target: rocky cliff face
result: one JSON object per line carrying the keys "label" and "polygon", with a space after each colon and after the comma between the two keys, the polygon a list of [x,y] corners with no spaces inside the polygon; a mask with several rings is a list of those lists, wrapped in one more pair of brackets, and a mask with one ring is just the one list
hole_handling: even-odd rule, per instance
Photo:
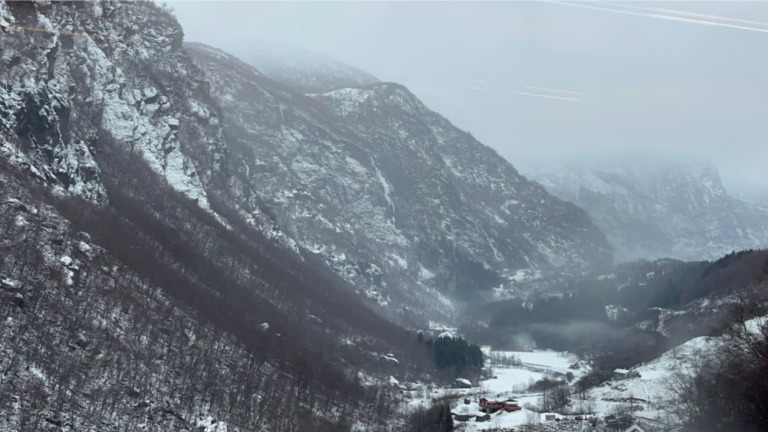
{"label": "rocky cliff face", "polygon": [[205,188],[222,169],[222,162],[226,149],[221,139],[217,116],[207,101],[206,83],[200,72],[194,68],[181,47],[183,36],[181,28],[168,12],[141,1],[130,8],[115,2],[85,2],[67,6],[43,2],[39,3],[5,3],[0,11],[3,49],[0,59],[0,115],[4,136],[2,151],[4,156],[27,166],[55,188],[83,197],[93,202],[104,203],[107,199],[100,177],[100,169],[94,158],[94,142],[99,133],[111,135],[123,145],[140,154],[151,168],[162,175],[176,189],[207,207]]}
{"label": "rocky cliff face", "polygon": [[524,179],[509,163],[429,109],[400,84],[382,83],[307,94],[286,89],[230,55],[195,43],[187,48],[198,65],[210,77],[213,93],[222,108],[224,132],[228,138],[244,193],[268,212],[269,220],[305,248],[321,256],[343,276],[381,304],[414,305],[423,310],[451,307],[446,295],[465,295],[504,283],[519,268],[582,272],[610,263],[610,251],[603,237],[579,208],[549,195],[543,188]]}
{"label": "rocky cliff face", "polygon": [[703,161],[639,157],[631,162],[624,159],[612,158],[582,163],[559,163],[545,165],[530,169],[531,177],[539,181],[553,194],[577,204],[586,210],[595,222],[607,235],[616,252],[617,261],[627,261],[640,258],[670,257],[689,260],[712,259],[734,250],[766,247],[768,243],[768,213],[765,209],[730,196],[722,186],[718,172],[712,165]]}

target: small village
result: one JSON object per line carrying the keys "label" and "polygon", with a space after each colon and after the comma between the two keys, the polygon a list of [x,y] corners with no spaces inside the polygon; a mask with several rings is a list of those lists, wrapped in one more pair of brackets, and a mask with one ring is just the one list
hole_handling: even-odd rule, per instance
{"label": "small village", "polygon": [[[426,405],[429,401],[444,400],[450,402],[454,430],[465,432],[487,431],[504,432],[654,432],[662,430],[665,420],[662,397],[666,371],[670,361],[677,361],[680,357],[663,357],[657,362],[629,369],[617,368],[607,381],[585,392],[565,391],[576,380],[590,372],[590,365],[570,354],[552,351],[494,351],[484,346],[483,351],[489,362],[487,377],[474,382],[466,378],[458,378],[445,388],[436,388],[413,386],[404,391],[411,409]],[[541,390],[542,383],[558,383],[554,387]]]}

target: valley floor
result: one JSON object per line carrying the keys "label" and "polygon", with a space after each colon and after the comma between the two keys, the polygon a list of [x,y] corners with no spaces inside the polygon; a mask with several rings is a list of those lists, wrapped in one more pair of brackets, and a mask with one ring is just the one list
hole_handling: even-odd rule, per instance
{"label": "valley floor", "polygon": [[[708,338],[703,337],[694,339],[664,354],[655,360],[631,369],[632,377],[625,379],[612,379],[582,393],[573,393],[570,397],[570,404],[557,412],[544,412],[541,408],[545,393],[529,391],[531,385],[544,378],[562,378],[568,373],[572,374],[571,383],[590,372],[591,368],[586,362],[569,353],[550,351],[536,351],[528,352],[483,350],[490,360],[489,370],[491,378],[481,381],[471,388],[431,388],[423,386],[405,393],[404,411],[411,412],[441,399],[450,401],[457,431],[517,431],[522,432],[563,431],[580,431],[595,418],[601,423],[608,417],[630,413],[635,420],[651,431],[657,426],[670,423],[671,418],[668,410],[673,399],[670,390],[670,383],[689,361],[708,346]],[[479,402],[482,397],[491,400],[513,400],[523,409],[512,412],[497,411],[484,420],[477,419],[487,414],[480,410]],[[467,421],[460,420],[469,417]]]}

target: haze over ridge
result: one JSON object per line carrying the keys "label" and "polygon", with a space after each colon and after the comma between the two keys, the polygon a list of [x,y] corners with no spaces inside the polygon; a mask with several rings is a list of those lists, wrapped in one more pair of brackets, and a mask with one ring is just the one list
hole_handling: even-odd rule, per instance
{"label": "haze over ridge", "polygon": [[515,165],[536,158],[631,148],[665,152],[670,149],[695,153],[713,161],[721,172],[725,185],[768,184],[762,165],[768,158],[768,128],[763,120],[768,117],[768,85],[760,78],[768,69],[768,59],[753,54],[768,43],[768,3],[685,2],[602,2],[586,7],[568,2],[453,3],[447,8],[440,3],[357,3],[191,2],[170,2],[185,29],[186,40],[204,42],[243,56],[255,41],[273,41],[305,47],[345,62],[384,80],[405,84],[427,104],[498,151]]}

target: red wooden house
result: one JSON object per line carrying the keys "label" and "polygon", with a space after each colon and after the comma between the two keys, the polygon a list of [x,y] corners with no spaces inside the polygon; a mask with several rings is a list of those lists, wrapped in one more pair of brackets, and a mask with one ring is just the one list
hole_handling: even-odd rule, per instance
{"label": "red wooden house", "polygon": [[502,410],[508,412],[512,412],[517,411],[522,409],[518,404],[512,401],[498,401],[496,400],[492,401],[485,398],[481,398],[479,402],[480,409],[484,412],[489,413],[493,413]]}

